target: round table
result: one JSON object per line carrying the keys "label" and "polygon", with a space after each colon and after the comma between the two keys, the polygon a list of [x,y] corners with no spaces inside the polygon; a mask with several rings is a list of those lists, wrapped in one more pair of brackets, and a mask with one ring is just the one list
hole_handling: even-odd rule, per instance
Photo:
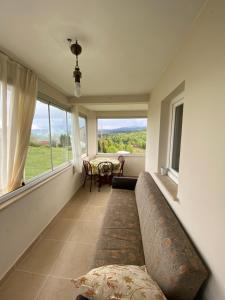
{"label": "round table", "polygon": [[114,172],[117,173],[119,171],[120,163],[118,159],[102,157],[98,157],[96,158],[89,161],[89,162],[91,165],[92,169],[92,173],[93,175],[97,175],[98,173],[98,164],[102,162],[110,162],[112,163],[114,168]]}

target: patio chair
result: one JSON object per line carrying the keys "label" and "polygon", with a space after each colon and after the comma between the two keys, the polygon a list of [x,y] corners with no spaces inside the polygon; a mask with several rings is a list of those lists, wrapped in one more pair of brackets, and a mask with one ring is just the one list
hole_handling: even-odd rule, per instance
{"label": "patio chair", "polygon": [[114,170],[114,171],[113,175],[118,176],[123,176],[123,172],[125,161],[125,160],[124,156],[119,156],[118,159],[120,163],[120,165],[118,170]]}
{"label": "patio chair", "polygon": [[109,162],[105,161],[107,162],[102,162],[98,164],[98,190],[99,192],[102,185],[102,183],[106,183],[111,184],[113,175],[113,163],[111,162]]}
{"label": "patio chair", "polygon": [[92,167],[89,161],[87,160],[83,160],[83,164],[85,173],[85,176],[83,186],[84,188],[87,179],[90,178],[90,191],[91,193],[92,185],[93,178],[95,179],[92,171]]}

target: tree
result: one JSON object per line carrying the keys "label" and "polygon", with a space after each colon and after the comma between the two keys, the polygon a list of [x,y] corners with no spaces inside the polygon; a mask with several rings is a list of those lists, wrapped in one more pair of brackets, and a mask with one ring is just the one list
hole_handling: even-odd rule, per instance
{"label": "tree", "polygon": [[71,141],[70,136],[69,136],[66,134],[61,134],[59,138],[59,142],[60,141],[58,145],[60,147],[71,146]]}
{"label": "tree", "polygon": [[101,135],[103,136],[98,136],[98,150],[99,152],[108,153],[115,153],[119,151],[124,151],[122,150],[128,151],[131,153],[142,153],[146,146],[146,131],[142,130],[144,131],[128,132],[112,133]]}

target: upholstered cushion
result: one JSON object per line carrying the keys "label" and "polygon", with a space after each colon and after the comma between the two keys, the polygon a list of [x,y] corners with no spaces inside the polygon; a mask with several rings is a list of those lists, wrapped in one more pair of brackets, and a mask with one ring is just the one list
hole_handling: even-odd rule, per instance
{"label": "upholstered cushion", "polygon": [[113,190],[108,204],[101,231],[100,238],[97,243],[97,248],[93,263],[93,267],[97,267],[110,264],[143,265],[144,263],[144,259],[142,242],[138,214],[136,204],[135,195],[133,191],[121,190]]}
{"label": "upholstered cushion", "polygon": [[117,300],[138,300],[142,299],[151,300],[166,300],[166,299],[156,282],[154,282],[150,276],[139,267],[131,265],[126,266],[116,265],[110,265],[94,269],[85,275],[73,280],[72,281],[77,292],[91,300],[104,300],[108,299]]}
{"label": "upholstered cushion", "polygon": [[139,215],[143,246],[145,258],[145,263],[148,271],[157,282],[162,289],[164,293],[169,299],[178,300],[193,300],[197,292],[207,276],[207,272],[205,267],[191,243],[178,220],[168,205],[165,199],[152,178],[149,173],[144,172],[140,174],[137,182],[135,191],[137,204]]}

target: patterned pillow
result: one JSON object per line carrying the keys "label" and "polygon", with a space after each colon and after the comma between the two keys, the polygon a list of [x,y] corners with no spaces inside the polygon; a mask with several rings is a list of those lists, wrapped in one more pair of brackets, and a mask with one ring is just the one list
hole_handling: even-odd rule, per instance
{"label": "patterned pillow", "polygon": [[153,300],[167,300],[158,286],[153,280],[141,267],[130,265],[109,265],[94,269],[85,275],[73,280],[72,281],[79,294],[91,300],[140,300],[144,299]]}

